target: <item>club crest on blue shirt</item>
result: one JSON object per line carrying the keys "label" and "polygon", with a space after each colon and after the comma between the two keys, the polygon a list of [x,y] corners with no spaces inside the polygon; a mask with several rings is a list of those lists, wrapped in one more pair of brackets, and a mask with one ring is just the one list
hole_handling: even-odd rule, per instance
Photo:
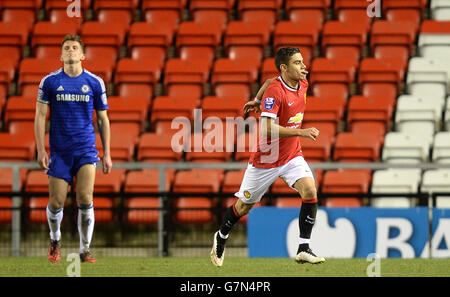
{"label": "club crest on blue shirt", "polygon": [[90,92],[89,91],[90,89],[88,85],[84,85],[81,87],[81,91],[84,93]]}
{"label": "club crest on blue shirt", "polygon": [[275,102],[275,99],[271,97],[267,97],[264,101],[264,106],[266,110],[270,110],[272,109]]}

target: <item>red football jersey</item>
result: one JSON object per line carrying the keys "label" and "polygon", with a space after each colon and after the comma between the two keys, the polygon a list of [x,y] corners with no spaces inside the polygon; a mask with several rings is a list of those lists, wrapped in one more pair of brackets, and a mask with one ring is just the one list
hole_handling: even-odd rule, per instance
{"label": "red football jersey", "polygon": [[[298,89],[290,88],[279,75],[277,79],[273,80],[264,93],[261,105],[261,116],[269,117],[274,119],[278,125],[288,128],[301,128],[304,113],[306,105],[306,96],[308,85],[308,80],[300,80]],[[302,156],[300,141],[299,137],[276,138],[272,139],[269,137],[265,138],[260,135],[256,151],[251,154],[249,162],[255,167],[260,168],[272,168],[281,166],[285,164],[295,157]]]}

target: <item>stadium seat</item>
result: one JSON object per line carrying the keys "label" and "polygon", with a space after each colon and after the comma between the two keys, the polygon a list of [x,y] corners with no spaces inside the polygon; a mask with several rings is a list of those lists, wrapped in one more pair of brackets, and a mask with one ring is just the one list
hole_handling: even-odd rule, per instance
{"label": "stadium seat", "polygon": [[[45,171],[41,170],[33,170],[28,173],[24,187],[24,191],[29,192],[49,192],[49,178]],[[45,209],[47,206],[49,197],[37,196],[39,197],[30,197],[27,204],[30,208],[28,219],[34,223],[43,224],[47,223],[46,211]],[[67,206],[67,199],[65,204]]]}
{"label": "stadium seat", "polygon": [[171,58],[166,62],[165,71],[164,85],[166,89],[166,94],[169,96],[174,96],[186,98],[201,98],[203,94],[203,89],[204,85],[208,80],[211,65],[209,61],[201,59],[186,60],[178,58]]}
{"label": "stadium seat", "polygon": [[425,96],[418,97],[410,95],[401,95],[398,99],[396,110],[395,123],[397,131],[405,132],[418,133],[422,135],[428,135],[428,137],[433,137],[434,133],[439,130],[444,103],[444,98],[432,96],[423,97]]}
{"label": "stadium seat", "polygon": [[339,21],[349,22],[347,21],[356,22],[362,27],[366,27],[366,31],[369,31],[373,18],[369,17],[367,11],[369,4],[361,1],[349,0],[335,0],[334,3],[334,13]]}
{"label": "stadium seat", "polygon": [[147,98],[149,101],[153,96],[154,85],[160,80],[162,67],[159,61],[151,59],[138,59],[122,58],[117,63],[114,79],[115,86],[118,88],[118,94],[123,96],[123,93],[133,96],[141,96]]}
{"label": "stadium seat", "polygon": [[12,219],[12,213],[11,208],[12,210],[12,199],[9,197],[0,197],[0,224],[10,223]]}
{"label": "stadium seat", "polygon": [[222,192],[227,193],[231,193],[233,194],[239,191],[245,172],[245,168],[240,170],[231,170],[224,173],[224,177],[222,185]]}
{"label": "stadium seat", "polygon": [[36,106],[36,98],[16,97],[14,96],[9,98],[6,104],[4,118],[4,122],[6,130],[9,130],[9,126],[11,122],[20,121],[28,121],[34,123],[35,114]]}
{"label": "stadium seat", "polygon": [[361,61],[360,66],[358,80],[359,85],[361,86],[367,83],[389,83],[395,86],[399,86],[403,82],[405,74],[405,70],[406,64],[402,61],[398,59],[394,58],[377,59],[369,57],[370,58],[365,58]]}
{"label": "stadium seat", "polygon": [[410,56],[410,49],[402,46],[381,45],[377,47],[373,50],[373,54],[374,58],[383,60],[384,59],[398,59],[402,61],[405,65],[407,64]]}
{"label": "stadium seat", "polygon": [[197,22],[215,22],[219,24],[223,30],[225,30],[228,19],[229,14],[232,6],[229,0],[213,0],[215,1],[207,0],[191,0],[189,9],[191,13],[193,20]]}
{"label": "stadium seat", "polygon": [[[420,187],[420,191],[424,193],[440,193],[438,192],[445,193],[450,193],[450,185],[448,182],[450,178],[450,169],[443,169],[429,170],[425,171],[422,178],[422,182]],[[436,207],[441,208],[450,208],[450,196],[440,195],[436,197]]]}
{"label": "stadium seat", "polygon": [[188,140],[190,142],[186,143],[186,144],[189,149],[186,152],[185,160],[189,162],[223,162],[230,161],[234,147],[234,138],[232,142],[226,141],[227,138],[226,133],[226,129],[224,126],[223,130],[218,128],[217,128],[209,132],[199,133],[193,133]]}
{"label": "stadium seat", "polygon": [[[223,97],[227,97],[236,96],[244,98],[249,98],[251,91],[251,84],[257,82],[259,70],[258,62],[245,60],[236,60],[225,58],[220,58],[215,61],[211,76],[211,82],[216,96]],[[227,92],[220,89],[231,87]],[[237,88],[241,92],[232,93],[236,91],[232,87]]]}
{"label": "stadium seat", "polygon": [[324,1],[320,0],[307,1],[299,0],[287,0],[285,4],[285,9],[289,20],[294,21],[312,21],[316,23],[321,26],[326,18],[326,10],[330,7],[331,1],[327,0]]}
{"label": "stadium seat", "polygon": [[421,169],[397,169],[392,168],[384,170],[376,170],[373,175],[371,192],[375,194],[388,194],[385,196],[377,197],[373,197],[371,201],[371,206],[376,207],[396,207],[407,208],[416,205],[417,199],[410,197],[389,197],[389,194],[412,194],[417,193],[421,180]]}
{"label": "stadium seat", "polygon": [[[369,192],[369,188],[371,181],[371,171],[364,169],[340,169],[336,170],[332,170],[326,171],[323,177],[322,188],[322,193],[332,195],[332,194],[347,193],[352,193],[365,194]],[[359,197],[352,197],[347,197],[326,197],[323,205],[327,207],[359,207],[365,205],[364,199]]]}
{"label": "stadium seat", "polygon": [[162,67],[166,58],[166,51],[172,43],[174,35],[174,30],[167,26],[158,26],[154,23],[140,22],[134,22],[131,26],[128,36],[127,45],[133,59],[137,59],[152,58],[152,60],[160,62],[160,66]]}
{"label": "stadium seat", "polygon": [[380,142],[380,138],[378,135],[364,134],[358,134],[351,132],[342,132],[337,134],[336,140],[334,148],[333,161],[350,162],[374,162],[378,161],[381,146]]}
{"label": "stadium seat", "polygon": [[312,63],[310,78],[310,84],[313,85],[317,83],[340,83],[350,85],[355,79],[356,67],[352,58],[329,59],[320,57],[314,59]]}
{"label": "stadium seat", "polygon": [[31,49],[34,54],[35,58],[48,58],[59,59],[61,55],[61,43],[63,39],[66,34],[77,34],[77,26],[73,23],[55,23],[47,21],[41,21],[43,22],[38,22],[34,25],[33,32],[31,40]]}
{"label": "stadium seat", "polygon": [[204,224],[212,221],[212,211],[213,203],[211,199],[203,197],[181,197],[177,199],[176,198],[174,203],[176,210],[175,218],[177,223],[182,224],[188,223],[197,224]]}
{"label": "stadium seat", "polygon": [[326,53],[330,50],[337,47],[341,51],[345,50],[345,55],[341,55],[344,57],[351,53],[356,65],[357,65],[362,51],[367,41],[367,30],[365,26],[361,26],[360,24],[353,21],[351,22],[333,21],[329,21],[325,23],[323,30],[321,46],[324,52]]}
{"label": "stadium seat", "polygon": [[278,77],[280,74],[277,68],[276,69],[275,61],[273,57],[271,57],[263,60],[261,68],[261,75],[260,84],[263,84],[267,79],[271,78]]}
{"label": "stadium seat", "polygon": [[266,23],[267,27],[272,29],[277,20],[278,11],[281,7],[282,1],[278,0],[263,0],[265,1],[257,0],[240,0],[238,3],[238,12],[241,20],[248,22],[252,22],[257,21]]}
{"label": "stadium seat", "polygon": [[421,56],[428,58],[439,58],[447,55],[450,51],[450,41],[449,37],[450,31],[450,26],[448,21],[425,20],[421,24],[420,29],[420,33],[418,39],[418,49]]}
{"label": "stadium seat", "polygon": [[[1,18],[3,22],[12,23],[22,23],[26,25],[28,32],[31,32],[33,25],[38,17],[38,13],[40,5],[42,5],[42,1],[4,1],[1,6],[2,9]],[[31,2],[29,6],[28,5],[24,6],[25,2]],[[23,2],[18,5],[15,5],[14,2]]]}
{"label": "stadium seat", "polygon": [[384,139],[386,132],[391,130],[388,128],[386,128],[385,124],[379,121],[358,121],[353,123],[351,128],[351,132],[357,135],[361,135],[368,134],[378,138],[380,143],[381,148],[384,144]]}
{"label": "stadium seat", "polygon": [[405,21],[409,22],[415,26],[417,32],[419,29],[422,17],[422,10],[418,9],[403,8],[399,8],[397,9],[388,9],[385,15],[386,16],[386,20],[391,21]]}
{"label": "stadium seat", "polygon": [[186,97],[182,98],[165,96],[159,96],[153,99],[153,104],[151,114],[151,124],[153,125],[159,121],[171,121],[177,117],[183,117],[190,121],[194,119],[193,113],[194,109],[199,108],[201,103],[199,97]]}
{"label": "stadium seat", "polygon": [[201,104],[202,112],[202,117],[206,119],[206,118],[211,117],[217,117],[225,121],[227,117],[233,118],[234,121],[238,117],[244,117],[243,106],[248,102],[244,98],[234,97],[223,97],[207,96],[202,99],[202,106]]}
{"label": "stadium seat", "polygon": [[[125,199],[125,205],[128,209],[127,214],[127,222],[133,224],[154,224],[158,222],[159,214],[157,208],[159,208],[159,204],[158,197],[151,196],[153,197],[130,197]],[[158,169],[145,169],[143,170],[131,171],[127,174],[124,185],[124,191],[128,193],[157,192],[159,191],[159,173]],[[174,170],[169,168],[166,172],[166,178],[165,191],[169,191],[174,177]]]}
{"label": "stadium seat", "polygon": [[83,24],[81,30],[81,38],[86,45],[85,54],[87,60],[92,59],[96,59],[99,57],[109,57],[114,64],[119,56],[119,49],[124,44],[125,34],[125,28],[122,27],[120,23],[114,22],[108,23],[104,23],[96,21],[88,21]]}
{"label": "stadium seat", "polygon": [[399,45],[409,47],[415,43],[416,35],[416,24],[410,22],[400,21],[375,20],[372,26],[370,37],[370,46],[375,47],[381,45]]}
{"label": "stadium seat", "polygon": [[[272,29],[264,25],[264,22],[254,22],[234,21],[230,21],[227,26],[224,38],[223,45],[227,53],[229,58],[242,60],[244,59],[253,61],[259,69],[259,67],[264,57],[263,51],[265,46],[269,44]],[[241,46],[244,50],[240,49]]]}
{"label": "stadium seat", "polygon": [[111,121],[110,126],[111,135],[116,134],[129,134],[132,139],[133,144],[137,147],[139,140],[139,136],[141,132],[141,127],[140,123],[138,124],[131,122],[112,122]]}
{"label": "stadium seat", "polygon": [[407,89],[409,93],[417,95],[422,95],[424,92],[427,96],[431,94],[444,96],[448,92],[450,87],[447,81],[447,76],[449,71],[450,63],[445,59],[439,58],[435,58],[413,57],[409,62],[409,66],[406,81]]}
{"label": "stadium seat", "polygon": [[124,97],[110,96],[108,99],[109,108],[108,113],[110,122],[133,122],[139,124],[142,129],[144,126],[148,111],[151,103],[150,100],[144,97]]}
{"label": "stadium seat", "polygon": [[181,21],[183,8],[186,8],[187,0],[142,0],[142,10],[146,22],[157,23],[166,23],[165,26],[168,26],[173,29],[177,29],[179,22]]}
{"label": "stadium seat", "polygon": [[449,15],[450,10],[450,6],[448,2],[444,0],[431,0],[430,2],[430,6],[431,18],[438,21],[446,21],[450,20],[450,13]]}
{"label": "stadium seat", "polygon": [[429,157],[429,149],[433,140],[415,133],[397,132],[388,132],[385,136],[385,141],[384,146],[382,150],[382,160],[386,162],[411,162],[415,163],[422,162],[426,162]]}
{"label": "stadium seat", "polygon": [[11,59],[17,65],[22,56],[22,52],[25,46],[27,45],[29,36],[29,32],[26,25],[20,22],[8,23],[4,22],[0,22],[0,52]]}
{"label": "stadium seat", "polygon": [[348,87],[346,84],[336,83],[317,83],[312,86],[312,92],[313,96],[321,98],[327,98],[331,97],[340,99],[342,102],[346,102],[350,92]]}
{"label": "stadium seat", "polygon": [[441,131],[443,132],[437,132],[434,137],[433,145],[432,150],[432,161],[435,162],[442,162],[449,163],[450,161],[450,132],[446,131]]}
{"label": "stadium seat", "polygon": [[34,98],[36,97],[39,84],[44,77],[50,73],[57,70],[62,67],[61,61],[57,59],[45,59],[27,58],[23,58],[20,63],[18,83],[18,86],[20,90],[20,95],[24,97],[30,97]]}
{"label": "stadium seat", "polygon": [[[14,79],[16,71],[16,63],[12,60],[9,58],[0,58],[0,110],[3,109],[4,105],[6,101],[6,98],[9,92],[9,88]],[[2,52],[0,48],[0,50],[0,55]]]}
{"label": "stadium seat", "polygon": [[362,87],[361,92],[362,95],[368,97],[377,97],[381,95],[379,94],[383,94],[384,97],[388,97],[394,100],[397,98],[398,90],[397,85],[395,85],[387,83],[378,83],[374,82],[376,83],[366,83],[361,86]]}
{"label": "stadium seat", "polygon": [[96,170],[96,175],[94,189],[94,193],[101,193],[112,192],[119,193],[123,184],[125,180],[125,169],[119,168],[113,168],[109,174],[105,174],[100,170]]}
{"label": "stadium seat", "polygon": [[[110,139],[110,148],[111,158],[114,163],[120,162],[131,162],[133,157],[134,151],[135,141],[135,137],[131,134],[111,134]],[[96,138],[96,146],[98,153],[98,158],[103,158],[104,155],[102,141],[99,133],[97,133]]]}
{"label": "stadium seat", "polygon": [[363,96],[357,95],[350,98],[347,110],[347,124],[351,131],[354,123],[359,122],[367,122],[365,121],[374,122],[378,122],[382,124],[385,132],[389,129],[392,118],[394,112],[394,108],[396,103],[394,98],[382,95],[374,96]]}
{"label": "stadium seat", "polygon": [[[153,133],[143,133],[140,137],[137,154],[137,160],[145,162],[171,162],[178,161],[181,159],[183,151],[183,144],[171,143],[172,139],[172,135],[164,135]],[[173,147],[175,145],[177,150]]]}
{"label": "stadium seat", "polygon": [[95,0],[93,10],[97,20],[101,22],[109,23],[110,22],[120,23],[125,29],[128,33],[129,25],[134,20],[135,11],[139,3],[139,0],[117,0],[113,1],[103,0]]}
{"label": "stadium seat", "polygon": [[305,124],[309,122],[328,122],[333,123],[337,127],[338,123],[342,120],[346,103],[346,101],[340,98],[336,97],[323,97],[307,96],[307,111],[304,116],[303,123]]}
{"label": "stadium seat", "polygon": [[35,156],[35,145],[34,134],[30,130],[29,133],[23,134],[18,134],[0,133],[0,160],[5,161],[11,162],[32,161]]}
{"label": "stadium seat", "polygon": [[321,135],[335,136],[337,131],[337,127],[336,127],[335,123],[330,122],[314,121],[307,121],[306,123],[302,125],[302,128],[309,128],[313,127],[319,130]]}
{"label": "stadium seat", "polygon": [[109,85],[112,81],[113,82],[112,78],[114,71],[115,65],[117,64],[111,62],[109,58],[104,58],[96,57],[98,58],[88,59],[83,61],[83,68],[98,76],[103,79],[104,82],[106,86],[106,90],[108,94],[109,91]]}
{"label": "stadium seat", "polygon": [[[306,138],[300,139],[302,150],[303,155],[308,162],[328,162],[331,154],[331,149],[335,141],[334,139],[334,135],[324,133],[319,129],[320,133],[319,137],[314,141],[310,139]],[[303,128],[308,127],[305,124]]]}
{"label": "stadium seat", "polygon": [[253,132],[247,133],[239,133],[238,131],[236,139],[236,152],[234,158],[236,162],[248,162],[250,156],[252,152],[256,151],[256,146],[258,141],[258,137],[257,133]]}
{"label": "stadium seat", "polygon": [[183,59],[192,60],[201,57],[202,60],[210,61],[211,65],[215,57],[217,48],[221,43],[223,30],[221,24],[214,22],[210,22],[204,23],[192,21],[185,21],[180,24],[177,33],[176,45],[179,56]]}
{"label": "stadium seat", "polygon": [[274,197],[273,205],[277,207],[300,207],[302,203],[302,200],[297,191],[288,186],[285,181],[280,178],[277,178],[273,184],[272,183],[271,190],[272,194],[297,194],[296,197],[286,197],[280,196]]}
{"label": "stadium seat", "polygon": [[[220,188],[220,181],[221,177],[219,171],[196,169],[184,171],[178,172],[175,176],[173,187],[173,192],[186,193],[211,193],[218,192]],[[212,199],[204,197],[180,197],[175,200],[175,207],[184,209],[176,211],[176,219],[178,223],[206,223],[211,221],[212,217],[211,207],[213,206]],[[191,210],[188,208],[206,208],[203,210]]]}

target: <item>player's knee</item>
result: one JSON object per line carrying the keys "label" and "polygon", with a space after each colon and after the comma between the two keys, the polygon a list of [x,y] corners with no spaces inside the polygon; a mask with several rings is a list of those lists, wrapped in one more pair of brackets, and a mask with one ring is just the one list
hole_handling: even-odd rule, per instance
{"label": "player's knee", "polygon": [[49,205],[51,209],[56,210],[61,209],[64,205],[65,200],[66,196],[65,195],[52,193],[49,198],[50,198],[49,201],[48,205]]}
{"label": "player's knee", "polygon": [[305,188],[301,190],[300,194],[303,200],[304,199],[312,199],[317,197],[317,191],[315,187],[305,187]]}
{"label": "player's knee", "polygon": [[91,204],[93,199],[93,194],[91,193],[81,193],[77,195],[77,201],[79,205],[86,205],[86,206]]}

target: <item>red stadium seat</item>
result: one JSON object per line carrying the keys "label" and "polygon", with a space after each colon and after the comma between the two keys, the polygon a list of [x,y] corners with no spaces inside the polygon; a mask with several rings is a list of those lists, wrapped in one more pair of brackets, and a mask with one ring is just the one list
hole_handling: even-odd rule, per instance
{"label": "red stadium seat", "polygon": [[109,58],[104,58],[98,57],[96,58],[88,59],[83,61],[83,68],[98,76],[103,79],[104,82],[106,87],[108,93],[109,88],[108,84],[112,81],[112,77],[115,65],[115,63],[112,63]]}
{"label": "red stadium seat", "polygon": [[108,111],[110,122],[132,122],[140,124],[143,128],[147,115],[147,113],[151,103],[149,99],[142,97],[122,97],[112,96],[108,98],[108,103],[110,107]]}
{"label": "red stadium seat", "polygon": [[228,21],[228,16],[230,12],[232,6],[229,0],[190,0],[190,11],[192,15],[192,19],[197,22],[215,22],[219,24],[224,30]]}
{"label": "red stadium seat", "polygon": [[9,126],[8,131],[10,134],[20,134],[29,133],[29,131],[33,131],[34,129],[34,121],[12,121],[14,122],[10,122]]}
{"label": "red stadium seat", "polygon": [[135,146],[138,145],[139,139],[139,135],[141,131],[141,126],[140,122],[139,124],[131,122],[111,122],[110,124],[110,128],[111,134],[129,134],[132,138],[133,142]]}
{"label": "red stadium seat", "polygon": [[410,22],[400,21],[394,21],[378,20],[373,23],[371,31],[370,39],[370,43],[371,47],[375,47],[381,45],[393,45],[409,47],[415,43],[416,35],[416,25]]}
{"label": "red stadium seat", "polygon": [[0,223],[2,224],[6,223],[10,223],[12,219],[12,210],[11,212],[12,206],[12,199],[9,197],[0,197]]}
{"label": "red stadium seat", "polygon": [[367,32],[366,28],[358,23],[353,21],[349,22],[335,21],[327,21],[324,26],[322,36],[322,47],[335,46],[352,46],[356,47],[360,49],[366,44],[367,40]]}
{"label": "red stadium seat", "polygon": [[373,96],[377,97],[381,94],[386,97],[393,98],[393,99],[397,98],[398,92],[397,86],[392,84],[386,83],[378,83],[374,82],[376,83],[367,83],[363,84],[362,89],[362,95],[368,97]]}
{"label": "red stadium seat", "polygon": [[252,152],[256,151],[256,146],[258,142],[258,136],[256,132],[244,133],[240,133],[238,132],[236,139],[236,146],[235,161],[238,162],[248,162],[250,156]]}
{"label": "red stadium seat", "polygon": [[375,47],[373,54],[374,58],[379,59],[398,59],[404,62],[405,65],[407,65],[410,55],[410,49],[406,47],[400,46],[391,46],[387,45],[385,46],[382,45]]}
{"label": "red stadium seat", "polygon": [[244,175],[245,171],[245,169],[240,169],[242,170],[235,170],[227,171],[224,175],[224,179],[222,185],[222,192],[226,193],[230,193],[234,194],[234,193],[239,191]]}
{"label": "red stadium seat", "polygon": [[103,22],[109,23],[110,22],[121,23],[128,33],[129,26],[133,19],[135,11],[138,5],[139,0],[115,0],[111,1],[107,0],[98,0],[94,2],[94,12],[96,15],[98,21]]}
{"label": "red stadium seat", "polygon": [[[12,218],[12,197],[0,197],[0,224],[10,223]],[[13,174],[12,169],[8,168],[0,168],[0,192],[9,192],[13,190]],[[20,181],[20,185],[22,185],[25,179],[25,170],[20,170],[20,174],[21,176]]]}
{"label": "red stadium seat", "polygon": [[291,21],[315,21],[318,25],[322,25],[325,19],[326,13],[327,8],[330,7],[331,1],[329,0],[314,0],[310,1],[296,0],[287,0],[285,6],[288,17]]}
{"label": "red stadium seat", "polygon": [[40,224],[44,224],[48,222],[46,214],[46,208],[48,204],[49,198],[47,197],[31,197],[28,202],[28,206],[30,209],[28,218],[30,222]]}
{"label": "red stadium seat", "polygon": [[78,31],[80,30],[83,20],[87,18],[86,14],[91,5],[91,0],[84,0],[80,1],[80,7],[79,16],[76,15],[77,12],[72,5],[72,9],[69,9],[70,13],[69,15],[67,9],[69,4],[67,2],[59,0],[46,0],[45,3],[45,7],[46,13],[50,22],[55,23],[69,23],[75,25]]}
{"label": "red stadium seat", "polygon": [[172,145],[172,136],[170,135],[162,135],[154,133],[143,133],[140,137],[138,148],[137,157],[137,161],[156,162],[172,162],[180,160],[182,156],[183,150],[182,144],[173,144],[177,147],[174,149]]}
{"label": "red stadium seat", "polygon": [[209,23],[203,23],[192,21],[181,22],[178,29],[176,43],[180,57],[191,60],[199,57],[212,63],[215,57],[216,49],[221,43],[223,29],[221,25],[215,22]]}
{"label": "red stadium seat", "polygon": [[246,22],[262,21],[266,24],[268,28],[273,28],[273,27],[277,20],[277,13],[281,6],[282,1],[276,0],[240,0],[238,3],[238,10],[240,17],[240,19]]}
{"label": "red stadium seat", "polygon": [[261,69],[261,78],[260,83],[263,84],[267,79],[271,78],[278,77],[280,74],[275,64],[275,59],[272,57],[268,58],[267,58],[263,61]]}
{"label": "red stadium seat", "polygon": [[105,223],[109,223],[113,220],[114,216],[114,212],[113,208],[115,207],[114,203],[115,199],[114,198],[104,197],[96,197],[96,195],[93,199],[93,204],[95,211],[95,222],[101,224]]}
{"label": "red stadium seat", "polygon": [[398,59],[392,58],[388,59],[364,58],[361,62],[359,71],[358,82],[360,86],[366,83],[390,83],[394,85],[398,85],[403,81],[407,64],[402,61]]}
{"label": "red stadium seat", "polygon": [[187,145],[189,149],[186,153],[186,161],[193,162],[223,162],[230,161],[234,147],[234,138],[232,143],[226,141],[225,134],[222,129],[216,129],[217,133],[214,132],[194,133],[188,139]]}
{"label": "red stadium seat", "polygon": [[[175,90],[179,97],[201,98],[203,93],[203,86],[208,80],[210,69],[210,62],[202,59],[189,60],[185,60],[178,58],[172,58],[167,61],[165,68],[165,75],[164,84],[167,90],[167,95],[171,96]],[[189,93],[184,89],[189,88]]]}
{"label": "red stadium seat", "polygon": [[409,23],[414,24],[417,32],[419,28],[421,23],[422,14],[422,10],[418,9],[413,9],[407,8],[403,9],[401,8],[395,9],[388,9],[385,15],[386,15],[386,20],[391,21],[396,21],[394,22],[402,21],[411,22]]}
{"label": "red stadium seat", "polygon": [[317,58],[313,60],[311,69],[312,69],[310,76],[310,82],[313,86],[316,83],[341,83],[349,85],[355,80],[355,76],[356,68],[354,64],[354,60],[351,58],[329,59],[325,58]]}
{"label": "red stadium seat", "polygon": [[304,125],[305,124],[312,121],[315,122],[327,122],[334,123],[336,126],[343,117],[346,101],[340,98],[336,97],[318,97],[308,96],[307,99],[307,107],[303,121]]}
{"label": "red stadium seat", "polygon": [[73,23],[55,23],[47,21],[37,22],[33,29],[33,33],[31,41],[31,47],[35,57],[40,58],[50,58],[59,59],[61,55],[61,43],[63,39],[66,34],[77,34],[77,26]]}
{"label": "red stadium seat", "polygon": [[3,57],[7,57],[14,63],[14,67],[16,68],[22,56],[23,49],[27,45],[29,34],[28,30],[25,24],[18,22],[12,23],[0,22],[0,52]]}
{"label": "red stadium seat", "polygon": [[301,126],[304,128],[309,128],[314,127],[320,131],[320,135],[324,135],[325,134],[330,136],[334,136],[335,135],[337,131],[337,127],[335,123],[334,122],[316,121],[307,121],[306,123]]}
{"label": "red stadium seat", "polygon": [[[49,178],[45,171],[39,170],[33,170],[28,173],[25,184],[24,190],[28,192],[49,192]],[[47,223],[46,210],[49,198],[47,197],[31,197],[28,202],[28,206],[30,207],[29,218],[30,222],[42,224]]]}
{"label": "red stadium seat", "polygon": [[192,121],[193,119],[193,110],[200,107],[200,99],[187,97],[183,98],[170,97],[164,96],[159,96],[154,99],[153,104],[151,116],[151,124],[154,125],[158,121],[171,121],[177,117],[184,117]]}
{"label": "red stadium seat", "polygon": [[315,141],[305,138],[300,139],[303,154],[304,158],[309,162],[328,162],[330,158],[331,154],[331,149],[333,145],[334,141],[334,135],[326,134],[322,134],[322,130],[319,136]]}
{"label": "red stadium seat", "polygon": [[246,99],[238,97],[223,97],[207,96],[202,99],[202,117],[205,118],[214,116],[224,120],[228,117],[230,117],[234,119],[238,117],[244,117],[243,107],[247,101]]}
{"label": "red stadium seat", "polygon": [[96,170],[96,173],[94,189],[94,193],[101,193],[112,192],[119,193],[123,184],[125,179],[125,169],[119,168],[113,168],[109,174],[105,174],[100,170]]}
{"label": "red stadium seat", "polygon": [[373,19],[372,17],[368,16],[367,10],[370,3],[366,3],[361,1],[355,0],[336,0],[334,3],[334,13],[339,21],[348,21],[357,22],[365,27],[367,31],[369,30]]}
{"label": "red stadium seat", "polygon": [[334,161],[359,162],[375,162],[379,159],[381,145],[379,135],[363,134],[358,134],[350,132],[342,132],[337,134],[334,150],[333,159]]}
{"label": "red stadium seat", "polygon": [[94,21],[89,21],[84,23],[83,24],[81,30],[81,37],[86,46],[85,51],[86,59],[96,59],[100,57],[109,57],[112,63],[116,61],[119,55],[119,50],[124,42],[126,32],[120,23],[114,22],[110,23],[106,23]]}
{"label": "red stadium seat", "polygon": [[354,123],[363,121],[378,122],[382,124],[386,132],[389,127],[391,121],[394,110],[395,104],[395,99],[391,97],[380,96],[373,96],[369,97],[363,96],[354,96],[350,98],[348,108],[347,123],[351,130]]}
{"label": "red stadium seat", "polygon": [[177,28],[181,18],[183,9],[186,7],[187,0],[142,0],[142,10],[144,14],[146,22],[159,23],[166,23],[166,26],[170,26],[170,28],[175,29]]}
{"label": "red stadium seat", "polygon": [[[322,192],[331,194],[332,193],[368,193],[371,180],[371,171],[363,169],[341,169],[337,170],[333,170],[327,171],[324,175],[322,187]],[[357,207],[364,206],[365,204],[362,198],[354,197],[327,197],[324,202],[324,206],[331,207]]]}
{"label": "red stadium seat", "polygon": [[26,134],[18,134],[0,133],[0,160],[9,162],[14,161],[20,162],[23,161],[32,161],[35,156],[35,145],[34,134],[30,131]]}
{"label": "red stadium seat", "polygon": [[[134,155],[135,137],[131,134],[111,134],[110,139],[110,148],[111,158],[113,162],[128,162],[132,161],[133,153]],[[103,145],[99,133],[97,133],[96,140],[96,146],[98,153],[98,158],[103,158],[104,154],[103,149]]]}
{"label": "red stadium seat", "polygon": [[175,200],[175,207],[178,208],[176,212],[175,218],[178,223],[185,223],[202,224],[207,223],[212,221],[212,213],[211,208],[213,207],[213,203],[211,199],[203,197],[180,197]]}
{"label": "red stadium seat", "polygon": [[386,127],[384,123],[377,121],[356,121],[358,122],[354,122],[351,128],[351,132],[357,135],[367,134],[372,135],[379,138],[380,144],[382,147],[384,144],[384,139],[386,132]]}
{"label": "red stadium seat", "polygon": [[349,95],[349,89],[347,85],[346,84],[338,83],[316,83],[316,84],[312,86],[313,94],[316,97],[335,97],[340,99],[343,101],[347,101],[347,99]]}
{"label": "red stadium seat", "polygon": [[36,98],[14,97],[10,97],[7,102],[5,110],[4,121],[7,131],[11,122],[18,121],[25,121],[34,122],[36,105]]}
{"label": "red stadium seat", "polygon": [[156,224],[159,219],[159,201],[158,197],[132,197],[125,200],[125,206],[127,209],[127,222],[131,224]]}
{"label": "red stadium seat", "polygon": [[259,68],[257,64],[259,62],[244,60],[236,60],[224,58],[220,58],[215,61],[213,70],[211,76],[211,82],[214,89],[221,84],[241,84],[249,90],[251,85],[257,81],[258,77],[258,72]]}
{"label": "red stadium seat", "polygon": [[37,88],[42,79],[47,75],[52,72],[62,67],[61,61],[54,59],[42,59],[28,58],[24,58],[20,63],[18,85],[21,90],[21,96],[27,96],[24,93],[24,89],[30,86],[34,86],[36,88],[35,92],[29,92],[30,97],[35,97],[37,94]]}
{"label": "red stadium seat", "polygon": [[[14,80],[15,74],[16,65],[15,61],[9,58],[0,58],[0,109],[2,109],[6,100],[6,97],[9,92],[9,87],[11,82]],[[2,51],[0,48],[0,53],[1,55]]]}

